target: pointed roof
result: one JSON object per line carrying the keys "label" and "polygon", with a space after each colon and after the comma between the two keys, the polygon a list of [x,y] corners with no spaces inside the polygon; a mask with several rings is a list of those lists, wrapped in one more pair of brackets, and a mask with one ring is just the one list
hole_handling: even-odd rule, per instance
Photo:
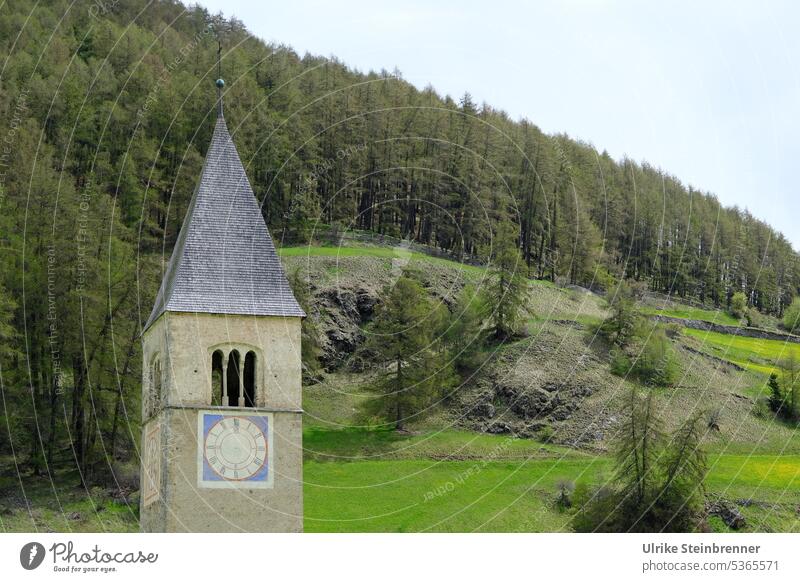
{"label": "pointed roof", "polygon": [[156,299],[155,305],[146,325],[146,330],[164,311],[299,317],[306,316],[294,297],[238,154],[223,117],[220,99],[216,124],[197,188],[194,193]]}

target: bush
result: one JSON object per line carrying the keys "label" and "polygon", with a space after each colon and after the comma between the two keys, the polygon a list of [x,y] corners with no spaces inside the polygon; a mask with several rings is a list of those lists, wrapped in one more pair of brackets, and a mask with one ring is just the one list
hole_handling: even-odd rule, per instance
{"label": "bush", "polygon": [[568,480],[560,480],[557,484],[557,495],[556,504],[563,509],[569,509],[572,505],[572,495],[575,489],[575,482]]}
{"label": "bush", "polygon": [[738,319],[742,319],[746,314],[748,305],[747,304],[747,299],[744,293],[740,291],[733,294],[730,301],[730,313]]}
{"label": "bush", "polygon": [[784,328],[791,333],[800,332],[800,297],[795,297],[790,306],[784,311],[784,315],[782,323]]}
{"label": "bush", "polygon": [[616,375],[636,379],[647,385],[664,386],[672,384],[677,376],[678,367],[673,354],[671,344],[663,327],[658,326],[646,339],[637,339],[625,348],[614,347],[611,352],[611,372]]}
{"label": "bush", "polygon": [[684,327],[678,323],[669,323],[664,326],[665,332],[668,338],[674,339],[682,336]]}
{"label": "bush", "polygon": [[538,440],[543,443],[551,443],[553,440],[555,431],[551,425],[546,425],[537,431],[536,435]]}
{"label": "bush", "polygon": [[745,317],[747,321],[747,325],[751,327],[764,328],[768,327],[770,323],[769,318],[754,308],[748,308]]}

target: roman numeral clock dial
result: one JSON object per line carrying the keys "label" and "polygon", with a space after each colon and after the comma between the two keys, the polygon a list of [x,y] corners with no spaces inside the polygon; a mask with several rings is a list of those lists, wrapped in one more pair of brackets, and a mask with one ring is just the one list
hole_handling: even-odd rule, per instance
{"label": "roman numeral clock dial", "polygon": [[237,414],[233,415],[205,412],[200,415],[199,470],[199,486],[204,487],[224,487],[263,488],[272,486],[271,453],[271,414]]}

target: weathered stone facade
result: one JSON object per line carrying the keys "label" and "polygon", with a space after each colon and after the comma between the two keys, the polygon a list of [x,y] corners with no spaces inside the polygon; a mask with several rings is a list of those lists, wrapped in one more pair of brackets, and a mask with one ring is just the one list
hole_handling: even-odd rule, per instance
{"label": "weathered stone facade", "polygon": [[[160,425],[160,447],[141,446],[145,455],[157,451],[160,463],[158,493],[155,500],[141,507],[141,531],[270,531],[287,532],[302,531],[302,445],[300,319],[265,316],[241,316],[166,312],[144,333],[144,362],[161,362],[161,395],[153,393],[158,384],[153,380],[153,365],[143,371],[143,435],[148,434],[154,422]],[[274,487],[270,489],[204,489],[197,486],[198,441],[196,416],[200,410],[236,411],[235,406],[212,407],[211,355],[220,346],[254,349],[257,355],[256,390],[256,406],[245,409],[272,413],[274,420]],[[150,477],[143,471],[156,460],[143,458],[142,484]],[[147,402],[158,402],[152,409]]]}

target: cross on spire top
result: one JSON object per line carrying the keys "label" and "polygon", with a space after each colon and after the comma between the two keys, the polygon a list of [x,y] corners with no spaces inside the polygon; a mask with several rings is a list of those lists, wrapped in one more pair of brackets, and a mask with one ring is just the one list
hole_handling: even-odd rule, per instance
{"label": "cross on spire top", "polygon": [[223,107],[222,92],[225,82],[221,74],[221,52],[222,50],[221,41],[218,41],[217,68],[217,79],[215,83],[217,87],[217,94],[218,98],[217,103],[217,118],[223,118]]}

